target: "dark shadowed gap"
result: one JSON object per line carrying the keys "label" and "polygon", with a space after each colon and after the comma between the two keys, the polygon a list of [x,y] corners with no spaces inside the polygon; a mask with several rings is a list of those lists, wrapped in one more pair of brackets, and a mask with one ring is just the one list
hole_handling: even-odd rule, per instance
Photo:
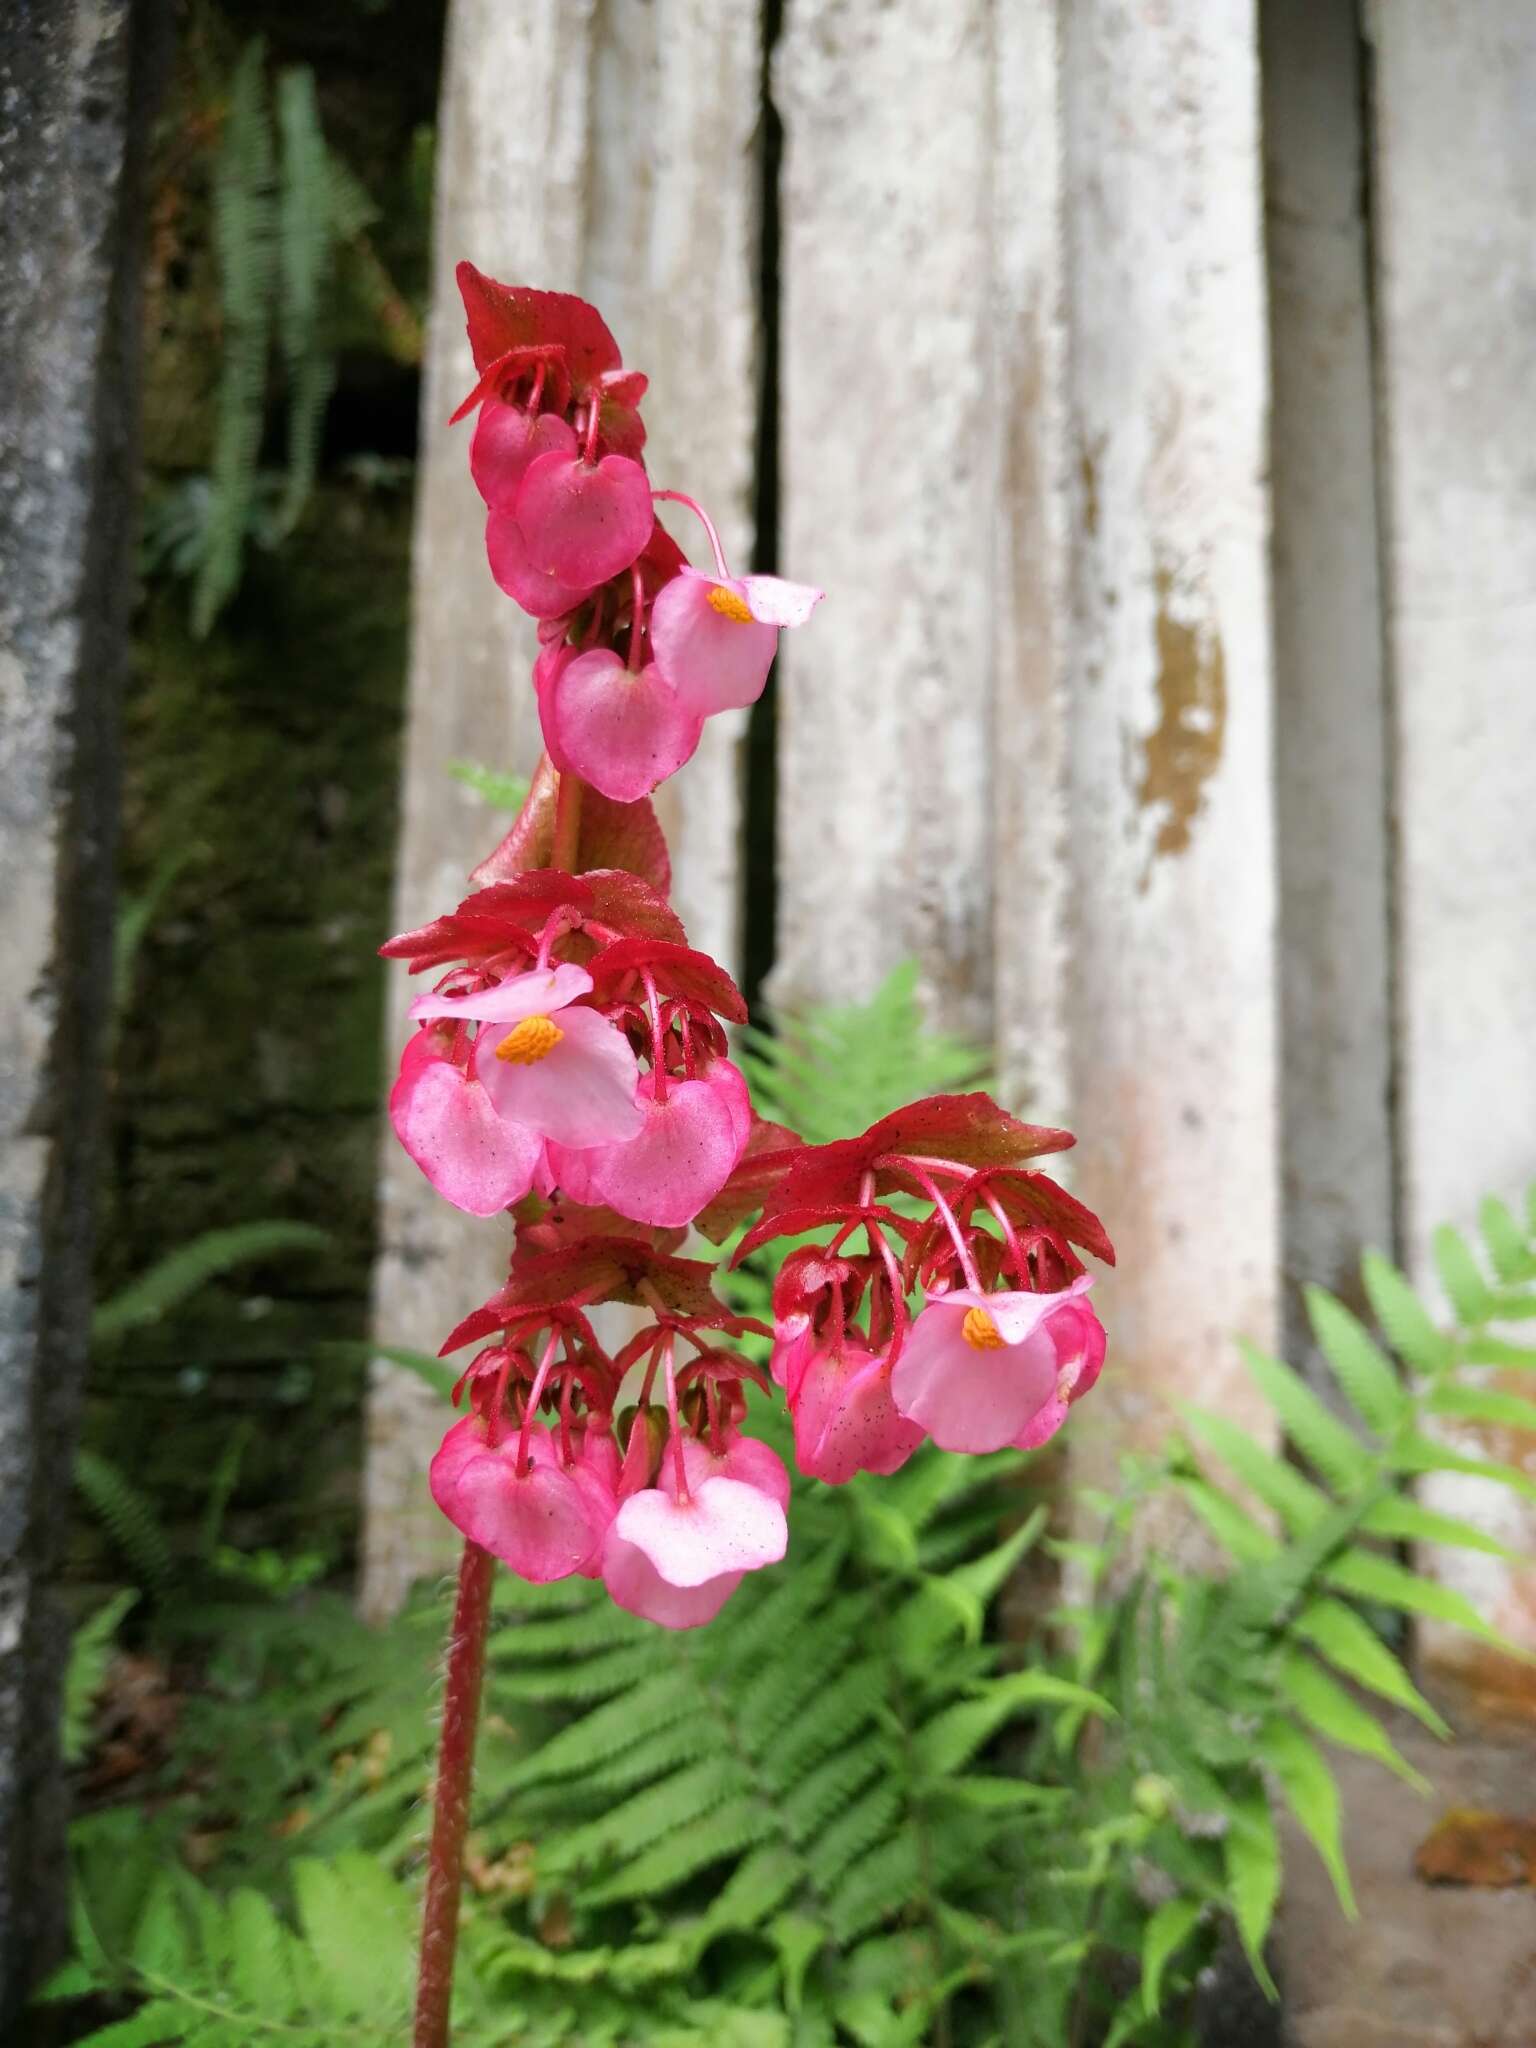
{"label": "dark shadowed gap", "polygon": [[[778,569],[779,333],[780,179],[784,130],[770,91],[772,62],[783,19],[783,0],[763,0],[760,109],[760,231],[758,277],[761,361],[756,439],[753,569],[770,574]],[[774,676],[750,714],[744,771],[743,810],[743,991],[754,1013],[762,985],[773,963],[776,925],[777,681]]]}

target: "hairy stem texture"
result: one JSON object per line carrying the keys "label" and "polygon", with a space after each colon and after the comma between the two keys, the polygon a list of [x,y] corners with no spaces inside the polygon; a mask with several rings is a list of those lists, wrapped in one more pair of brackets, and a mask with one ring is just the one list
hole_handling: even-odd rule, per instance
{"label": "hairy stem texture", "polygon": [[493,1556],[474,1542],[466,1542],[461,1562],[449,1649],[432,1832],[424,1906],[412,2048],[447,2048],[474,1754],[494,1568]]}

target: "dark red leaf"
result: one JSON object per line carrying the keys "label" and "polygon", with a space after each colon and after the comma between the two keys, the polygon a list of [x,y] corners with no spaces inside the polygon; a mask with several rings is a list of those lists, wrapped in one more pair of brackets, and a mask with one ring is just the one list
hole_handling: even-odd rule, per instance
{"label": "dark red leaf", "polygon": [[624,869],[599,869],[586,871],[581,878],[591,891],[593,919],[626,937],[681,945],[685,938],[682,922],[664,899],[640,876]]}
{"label": "dark red leaf", "polygon": [[974,1168],[1015,1166],[1028,1158],[1069,1148],[1076,1140],[1064,1130],[1025,1124],[1002,1109],[984,1092],[928,1098],[890,1114],[857,1138],[801,1150],[770,1206],[849,1206],[858,1202],[865,1174],[875,1173],[873,1193],[911,1191],[917,1184],[904,1169],[875,1165],[878,1160],[915,1155]]}
{"label": "dark red leaf", "polygon": [[594,307],[577,296],[503,284],[478,271],[474,265],[464,260],[457,265],[456,275],[466,311],[467,329],[477,372],[484,372],[496,359],[519,347],[552,345],[563,349],[574,390],[581,397],[600,382],[603,373],[621,367],[620,347]]}
{"label": "dark red leaf", "polygon": [[[577,862],[579,871],[623,869],[638,876],[664,899],[670,887],[670,865],[665,840],[649,797],[630,804],[618,803],[589,788],[584,790]],[[546,755],[541,757],[522,810],[501,844],[471,872],[470,880],[479,888],[506,881],[529,870],[547,867],[552,847],[559,776]]]}
{"label": "dark red leaf", "polygon": [[986,1175],[985,1184],[1017,1227],[1043,1227],[1080,1246],[1113,1267],[1116,1253],[1098,1216],[1042,1172],[1002,1171]]}
{"label": "dark red leaf", "polygon": [[868,1219],[885,1227],[904,1240],[909,1240],[920,1226],[911,1219],[902,1217],[884,1206],[873,1204],[867,1208],[815,1207],[778,1209],[764,1218],[746,1234],[730,1261],[734,1267],[762,1245],[782,1236],[799,1235],[824,1226]]}
{"label": "dark red leaf", "polygon": [[388,940],[380,950],[385,957],[409,959],[412,973],[456,959],[474,963],[528,938],[559,908],[566,907],[583,914],[592,909],[592,893],[584,878],[575,878],[547,869],[530,871],[511,880],[477,891],[462,901],[455,910],[427,926]]}
{"label": "dark red leaf", "polygon": [[743,1024],[747,1017],[746,1004],[730,975],[709,957],[684,945],[640,939],[625,939],[605,949],[591,964],[595,994],[600,1001],[608,1001],[625,992],[622,984],[631,976],[638,992],[641,968],[648,969],[661,996],[676,996],[710,1010],[729,1022]]}
{"label": "dark red leaf", "polygon": [[505,881],[528,870],[546,867],[553,842],[554,819],[559,777],[546,755],[542,755],[532,778],[527,797],[510,830],[495,850],[471,872],[470,881],[479,888]]}
{"label": "dark red leaf", "polygon": [[618,803],[589,788],[584,793],[580,835],[578,867],[583,871],[598,869],[624,869],[643,878],[659,896],[666,897],[670,891],[671,871],[666,841],[650,797],[631,803]]}

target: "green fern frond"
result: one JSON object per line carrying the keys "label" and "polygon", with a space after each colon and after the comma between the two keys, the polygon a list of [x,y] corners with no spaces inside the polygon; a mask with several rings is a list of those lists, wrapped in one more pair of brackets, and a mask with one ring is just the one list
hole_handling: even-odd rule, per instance
{"label": "green fern frond", "polygon": [[151,1504],[116,1467],[96,1453],[83,1448],[77,1452],[74,1467],[75,1484],[125,1558],[140,1585],[153,1592],[163,1592],[174,1576],[174,1564],[168,1538]]}
{"label": "green fern frond", "polygon": [[193,598],[193,629],[202,636],[237,586],[255,498],[256,466],[262,432],[277,262],[277,222],[274,149],[266,89],[264,44],[258,39],[248,44],[235,70],[214,181],[214,237],[219,265],[223,333],[209,508]]}

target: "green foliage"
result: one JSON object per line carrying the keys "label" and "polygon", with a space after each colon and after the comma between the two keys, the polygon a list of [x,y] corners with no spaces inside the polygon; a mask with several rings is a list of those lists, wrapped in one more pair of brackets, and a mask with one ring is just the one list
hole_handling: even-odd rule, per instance
{"label": "green foliage", "polygon": [[[1472,1608],[1383,1549],[1405,1539],[1486,1546],[1480,1532],[1417,1506],[1412,1482],[1437,1467],[1536,1493],[1523,1473],[1443,1447],[1435,1423],[1488,1397],[1489,1326],[1536,1303],[1536,1223],[1485,1210],[1489,1264],[1441,1252],[1458,1322],[1443,1332],[1400,1274],[1376,1257],[1364,1271],[1385,1344],[1329,1295],[1309,1295],[1313,1327],[1335,1383],[1327,1402],[1282,1361],[1248,1349],[1248,1369],[1291,1443],[1290,1461],[1198,1407],[1158,1459],[1128,1462],[1118,1492],[1079,1501],[1104,1524],[1098,1539],[1059,1545],[1071,1601],[1054,1616],[1053,1652],[1007,1641],[994,1603],[1046,1526],[1021,1456],[961,1459],[927,1448],[892,1478],[797,1489],[791,1555],[779,1571],[750,1575],[718,1624],[674,1637],[623,1614],[585,1580],[536,1589],[503,1580],[490,1648],[456,2038],[467,2043],[740,2042],[744,2048],[910,2048],[931,2039],[1040,2048],[1188,2042],[1193,1984],[1230,1926],[1260,1979],[1282,1870],[1275,1806],[1291,1810],[1353,1912],[1332,1745],[1415,1777],[1368,1700],[1383,1699],[1446,1731],[1374,1624],[1382,1612],[1427,1613],[1489,1633]],[[59,1993],[92,1988],[148,2000],[98,2044],[399,2039],[432,1731],[422,1703],[446,1605],[439,1589],[419,1596],[388,1636],[374,1636],[328,1598],[194,1620],[220,1644],[204,1694],[191,1700],[157,1820],[134,1834],[112,1813],[87,1824],[81,1840],[79,1955]],[[843,1012],[754,1055],[764,1107],[820,1137],[971,1071],[959,1049],[922,1040],[908,978],[862,1014]],[[1135,1540],[1147,1509],[1195,1513],[1226,1555],[1222,1572],[1186,1570]],[[218,1844],[206,1878],[144,1876],[188,1836]],[[771,1270],[759,1262],[741,1284],[760,1296]]]}
{"label": "green foliage", "polygon": [[178,1248],[94,1310],[91,1339],[98,1347],[109,1343],[131,1329],[159,1319],[212,1280],[241,1266],[288,1252],[325,1250],[330,1239],[315,1226],[272,1220],[207,1232]]}
{"label": "green foliage", "polygon": [[520,811],[528,793],[529,783],[527,778],[499,772],[477,763],[457,760],[448,763],[448,773],[457,781],[480,795],[488,805],[514,813]]}
{"label": "green foliage", "polygon": [[76,1487],[112,1537],[140,1587],[156,1592],[166,1589],[174,1575],[174,1565],[168,1541],[154,1508],[120,1470],[95,1452],[83,1448],[77,1452],[74,1469]]}
{"label": "green foliage", "polygon": [[924,1095],[985,1085],[985,1058],[966,1042],[926,1030],[916,995],[918,974],[914,963],[897,967],[868,1003],[818,1008],[806,1015],[777,1020],[774,1033],[750,1026],[742,1035],[741,1063],[761,1114],[789,1124],[811,1143],[828,1142],[865,1129],[881,1116]]}
{"label": "green foliage", "polygon": [[[145,524],[146,559],[192,578],[192,630],[203,636],[239,584],[248,541],[275,547],[296,528],[315,484],[325,411],[336,381],[337,344],[349,303],[360,307],[383,352],[415,361],[420,353],[419,324],[394,287],[367,233],[379,214],[355,177],[326,144],[312,69],[288,66],[269,83],[265,46],[259,38],[246,43],[226,84],[211,172],[211,221],[218,290],[218,370],[211,464],[207,474],[193,471],[150,497]],[[275,366],[280,366],[287,461],[278,475],[260,468]]]}
{"label": "green foliage", "polygon": [[104,1681],[119,1627],[140,1596],[131,1588],[116,1593],[74,1630],[66,1669],[59,1746],[65,1764],[75,1765],[82,1760],[88,1748],[94,1706]]}

